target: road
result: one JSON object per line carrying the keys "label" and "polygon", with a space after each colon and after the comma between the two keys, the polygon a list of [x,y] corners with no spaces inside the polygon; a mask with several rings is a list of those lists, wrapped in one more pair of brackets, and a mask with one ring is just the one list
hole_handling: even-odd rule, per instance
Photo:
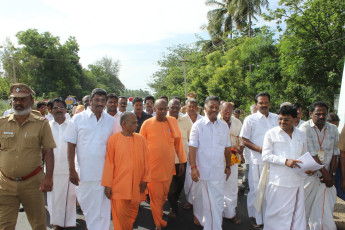
{"label": "road", "polygon": [[[184,210],[182,207],[185,202],[184,192],[183,191],[181,197],[179,201],[179,211],[178,215],[176,219],[170,220],[166,217],[163,217],[168,221],[168,225],[164,230],[200,230],[203,228],[193,225],[193,210]],[[240,230],[249,230],[253,229],[250,224],[247,212],[246,203],[246,194],[239,195],[237,211],[238,216],[242,219],[242,225],[236,225],[227,220],[223,220],[223,229]],[[134,229],[143,230],[151,230],[155,229],[150,207],[148,203],[145,202],[141,204],[137,219],[134,225]],[[26,217],[25,212],[20,212],[18,218],[16,230],[29,230],[31,229]],[[77,227],[73,228],[67,228],[70,230],[84,230],[86,225],[85,223],[85,219],[81,211],[77,211]],[[164,207],[164,213],[168,215],[169,209],[169,205],[167,201]],[[47,223],[50,223],[49,214],[47,211]],[[52,225],[47,225],[47,229],[52,229]],[[241,169],[239,172],[239,177],[241,177]],[[113,229],[112,222],[110,229]],[[239,179],[239,184],[241,181]]]}

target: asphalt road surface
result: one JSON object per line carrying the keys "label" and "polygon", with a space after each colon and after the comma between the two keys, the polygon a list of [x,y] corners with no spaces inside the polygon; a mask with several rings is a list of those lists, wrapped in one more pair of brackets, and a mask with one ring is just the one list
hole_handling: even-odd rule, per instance
{"label": "asphalt road surface", "polygon": [[[185,210],[182,208],[185,202],[184,192],[182,192],[179,202],[179,211],[176,219],[170,219],[165,216],[164,219],[168,220],[168,224],[165,230],[201,230],[204,229],[193,224],[193,210]],[[250,226],[250,222],[248,217],[246,204],[247,192],[246,190],[245,194],[239,195],[238,200],[237,214],[242,220],[242,225],[236,225],[227,220],[223,220],[223,229],[240,230],[244,230],[255,229]],[[155,227],[149,204],[143,202],[140,206],[138,216],[134,225],[133,229],[144,230],[151,230],[155,229]],[[28,222],[26,217],[25,212],[20,212],[18,216],[18,222],[17,220],[16,230],[30,230],[31,228]],[[77,213],[77,226],[73,228],[65,228],[71,230],[84,230],[86,227],[85,219],[80,209]],[[164,213],[168,214],[170,207],[167,201],[164,207]],[[48,210],[47,213],[47,229],[52,229],[53,226],[49,225],[50,221]],[[110,229],[113,229],[112,221],[111,223]],[[239,171],[239,177],[241,174],[241,167]],[[241,181],[239,179],[239,184]]]}

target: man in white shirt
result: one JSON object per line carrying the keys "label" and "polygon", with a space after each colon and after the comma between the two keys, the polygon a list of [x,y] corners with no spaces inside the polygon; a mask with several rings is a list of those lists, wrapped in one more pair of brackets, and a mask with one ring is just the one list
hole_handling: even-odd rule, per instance
{"label": "man in white shirt", "polygon": [[[195,181],[194,183],[191,177],[191,168],[189,160],[187,161],[186,174],[184,188],[184,189],[186,196],[187,203],[185,204],[183,208],[187,210],[188,210],[192,208],[194,193],[193,193]],[[192,122],[190,123],[194,123],[202,118],[203,118],[198,112],[198,102],[197,100],[193,98],[189,98],[186,102],[186,114],[185,116]],[[189,159],[189,157],[187,154],[187,158]]]}
{"label": "man in white shirt", "polygon": [[265,194],[267,205],[264,218],[264,230],[273,230],[278,229],[282,230],[299,229],[306,229],[304,198],[304,178],[294,172],[291,168],[299,167],[298,163],[303,163],[297,159],[308,151],[305,133],[294,126],[297,115],[297,110],[291,105],[286,105],[281,107],[279,111],[278,126],[267,131],[264,140],[262,156],[264,162],[269,163],[270,169],[268,181]]}
{"label": "man in white shirt", "polygon": [[241,219],[236,215],[236,211],[238,194],[238,165],[240,162],[238,154],[242,153],[244,147],[241,139],[239,136],[242,126],[241,121],[234,116],[232,116],[233,110],[233,104],[229,102],[225,102],[221,105],[221,109],[220,113],[221,117],[220,119],[225,122],[228,126],[230,130],[230,138],[231,148],[235,149],[237,153],[232,153],[231,168],[231,174],[229,178],[224,185],[224,208],[223,217],[228,220],[236,224],[241,224]]}
{"label": "man in white shirt", "polygon": [[67,153],[67,142],[63,140],[64,133],[69,123],[65,116],[67,111],[65,102],[59,98],[53,100],[52,114],[55,119],[49,122],[56,145],[54,149],[54,167],[53,180],[54,182],[52,191],[47,193],[47,199],[48,209],[50,216],[50,223],[54,225],[53,229],[57,229],[76,226],[76,200],[75,185],[69,181]]}
{"label": "man in white shirt", "polygon": [[269,112],[270,104],[270,96],[267,92],[263,92],[256,95],[255,99],[255,103],[258,111],[254,114],[250,115],[245,118],[240,135],[242,138],[244,144],[250,151],[251,160],[250,163],[249,178],[251,178],[249,185],[250,190],[247,197],[247,203],[248,215],[255,218],[255,223],[251,224],[256,227],[261,227],[263,224],[263,217],[264,209],[260,214],[254,207],[254,202],[258,185],[262,171],[263,167],[263,163],[261,155],[262,151],[264,136],[268,130],[278,125],[278,116],[275,114]]}
{"label": "man in white shirt", "polygon": [[[107,94],[103,89],[96,88],[92,92],[90,98],[90,108],[74,116],[66,129],[64,138],[68,143],[68,151],[69,173],[70,181],[77,186],[76,191],[78,201],[85,217],[88,230],[99,230],[108,229],[110,225],[110,213],[111,207],[110,200],[104,195],[104,188],[101,184],[106,152],[107,141],[109,137],[119,131],[114,129],[114,118],[103,110],[106,104]],[[80,173],[78,174],[75,169],[75,152],[77,152],[77,157]]]}
{"label": "man in white shirt", "polygon": [[155,100],[153,96],[146,96],[144,100],[145,112],[152,115],[153,116],[157,115],[156,114],[156,111],[155,113],[153,108],[154,106]]}
{"label": "man in white shirt", "polygon": [[231,155],[230,133],[229,128],[226,123],[216,118],[219,112],[220,101],[218,97],[214,96],[208,96],[205,101],[205,109],[206,113],[205,117],[193,124],[190,137],[189,148],[189,157],[192,171],[191,174],[193,181],[197,182],[194,191],[195,199],[193,204],[194,224],[201,224],[205,230],[222,230],[222,215],[224,208],[224,183],[230,175]]}
{"label": "man in white shirt", "polygon": [[121,112],[117,109],[118,105],[118,98],[116,94],[114,93],[109,93],[107,96],[106,110],[108,114],[114,117],[114,124],[116,128],[116,130],[122,130],[121,123],[120,125],[120,120]]}
{"label": "man in white shirt", "polygon": [[[168,217],[172,219],[176,217],[178,209],[178,200],[182,191],[184,187],[186,173],[179,174],[180,162],[178,157],[175,153],[175,165],[176,175],[174,175],[171,183],[168,195],[168,200],[170,204],[171,208]],[[192,126],[192,122],[185,116],[181,116],[179,113],[181,105],[178,99],[173,99],[169,101],[168,106],[169,110],[168,115],[176,118],[177,120],[178,127],[180,131],[184,149],[188,160],[188,141]],[[183,163],[185,169],[187,163]]]}
{"label": "man in white shirt", "polygon": [[302,110],[302,106],[298,103],[293,103],[293,105],[297,110],[297,118],[295,120],[295,125],[297,128],[301,128],[299,127],[306,121],[301,120],[303,114]]}
{"label": "man in white shirt", "polygon": [[305,179],[304,184],[305,194],[306,220],[309,225],[310,230],[316,230],[320,229],[335,230],[336,226],[333,217],[333,212],[336,201],[336,189],[334,185],[334,180],[332,175],[334,174],[337,166],[337,162],[340,152],[337,146],[339,138],[338,130],[336,126],[327,122],[326,121],[328,110],[328,105],[323,102],[316,102],[311,105],[309,110],[311,119],[306,122],[299,128],[306,133],[307,139],[308,150],[317,163],[324,165],[320,170]]}

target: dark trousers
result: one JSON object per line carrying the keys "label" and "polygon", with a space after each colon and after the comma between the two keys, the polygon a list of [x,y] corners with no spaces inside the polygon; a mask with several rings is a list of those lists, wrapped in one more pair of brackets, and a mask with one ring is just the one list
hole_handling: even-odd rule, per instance
{"label": "dark trousers", "polygon": [[[176,173],[177,174],[173,176],[169,191],[168,196],[168,200],[172,209],[175,213],[177,213],[178,207],[178,200],[182,190],[183,190],[184,186],[185,178],[186,174],[186,170],[185,170],[183,174],[179,176],[178,175],[180,164],[175,164]],[[185,169],[186,169],[186,163],[184,163]]]}

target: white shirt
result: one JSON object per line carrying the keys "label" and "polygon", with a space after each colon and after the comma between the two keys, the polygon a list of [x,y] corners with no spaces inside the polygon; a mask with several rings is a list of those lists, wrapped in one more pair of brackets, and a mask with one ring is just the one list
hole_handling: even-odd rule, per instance
{"label": "white shirt", "polygon": [[49,122],[56,145],[56,148],[53,149],[54,153],[54,174],[63,174],[68,175],[69,173],[69,168],[67,156],[67,143],[64,139],[64,133],[70,121],[66,119],[65,120],[61,125],[54,120],[53,120]]}
{"label": "white shirt", "polygon": [[[198,113],[197,112],[197,117],[196,121],[197,121],[203,118],[203,116],[202,116]],[[186,113],[186,117],[187,115],[188,117],[192,123],[193,123],[193,122],[190,117],[188,113]]]}
{"label": "white shirt", "polygon": [[196,164],[200,173],[200,179],[207,180],[224,180],[225,176],[224,172],[225,166],[225,161],[224,152],[226,147],[230,147],[230,131],[228,126],[225,122],[218,119],[213,123],[209,120],[210,119],[206,116],[201,119],[197,121],[193,124],[189,140],[189,146],[197,148],[196,157]]}
{"label": "white shirt", "polygon": [[66,119],[71,119],[71,117],[69,113],[66,113],[65,116]]}
{"label": "white shirt", "polygon": [[54,119],[54,118],[52,114],[48,112],[48,114],[44,117],[49,121],[55,120]]}
{"label": "white shirt", "polygon": [[110,136],[115,133],[114,126],[114,117],[111,116],[104,111],[103,111],[99,120],[98,120],[90,108],[82,112],[74,115],[65,132],[64,140],[68,142],[76,144],[76,150],[78,163],[80,170],[80,181],[101,181],[102,177],[106,153],[107,141]]}
{"label": "white shirt", "polygon": [[304,123],[306,122],[302,120],[300,120],[297,126],[297,128],[301,128],[299,127]]}
{"label": "white shirt", "polygon": [[[152,111],[154,112],[150,115],[155,116],[156,114],[156,112]],[[144,111],[149,114],[151,114],[145,110]]]}
{"label": "white shirt", "polygon": [[13,109],[11,108],[7,110],[6,110],[3,115],[3,117],[4,117],[12,113],[13,113]]}
{"label": "white shirt", "polygon": [[300,176],[293,172],[291,168],[285,165],[286,159],[297,159],[305,153],[308,152],[306,137],[305,133],[297,128],[295,128],[292,134],[292,138],[283,130],[278,126],[268,130],[264,138],[263,150],[262,155],[263,161],[270,163],[269,183],[277,186],[288,187],[288,188],[297,187],[304,181],[304,178]]}
{"label": "white shirt", "polygon": [[[263,146],[264,136],[268,130],[278,125],[278,116],[277,114],[269,113],[268,117],[266,119],[266,116],[258,111],[257,112],[245,118],[240,135],[240,137],[243,137],[248,139],[254,144],[260,147],[262,147]],[[260,153],[255,151],[248,148],[250,152],[251,163],[256,164],[263,165],[263,163],[262,158]]]}

